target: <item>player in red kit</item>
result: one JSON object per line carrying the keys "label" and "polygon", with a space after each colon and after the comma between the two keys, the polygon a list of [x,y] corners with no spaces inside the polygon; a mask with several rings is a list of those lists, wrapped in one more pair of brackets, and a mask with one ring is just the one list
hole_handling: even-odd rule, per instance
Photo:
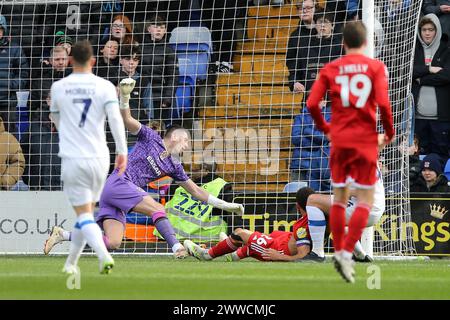
{"label": "player in red kit", "polygon": [[[387,69],[382,62],[368,57],[363,54],[367,42],[366,37],[366,29],[363,23],[359,21],[354,21],[346,24],[343,31],[343,39],[346,55],[324,66],[313,86],[307,102],[307,107],[313,118],[317,127],[326,134],[331,143],[330,165],[334,196],[334,200],[330,214],[330,224],[333,240],[335,253],[333,258],[336,269],[347,282],[354,283],[354,263],[351,258],[355,243],[360,239],[363,229],[367,224],[368,217],[373,203],[377,166],[378,150],[392,141],[394,134],[392,115],[388,92]],[[358,204],[348,224],[348,233],[345,234],[346,219],[345,212],[349,195],[349,186],[352,182],[356,190]],[[324,98],[328,90],[332,106],[332,117],[331,124],[325,122],[318,105]],[[376,130],[376,109],[378,105],[385,134],[378,134]]]}
{"label": "player in red kit", "polygon": [[231,253],[231,260],[236,261],[249,257],[262,261],[301,261],[307,256],[310,251],[311,245],[306,208],[307,199],[309,195],[315,192],[310,188],[302,188],[296,193],[297,209],[301,216],[294,224],[292,232],[284,231],[274,231],[268,235],[256,231],[254,232],[242,228],[238,228],[229,236],[223,233],[221,235],[221,241],[216,245],[208,249],[204,249],[190,240],[185,240],[184,245],[188,253],[200,260],[209,261],[221,256]]}

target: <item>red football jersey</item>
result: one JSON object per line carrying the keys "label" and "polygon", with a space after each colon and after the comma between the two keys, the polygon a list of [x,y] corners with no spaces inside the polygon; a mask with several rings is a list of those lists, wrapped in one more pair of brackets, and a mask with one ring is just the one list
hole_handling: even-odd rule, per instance
{"label": "red football jersey", "polygon": [[260,232],[256,231],[251,235],[246,245],[242,246],[236,251],[238,256],[242,259],[246,257],[252,257],[261,261],[267,261],[261,256],[265,249],[270,248],[280,252],[281,253],[287,255],[291,255],[288,244],[293,235],[297,246],[307,245],[311,245],[310,236],[308,228],[308,221],[307,216],[301,218],[294,224],[292,232],[284,231],[274,231],[270,234],[266,235]]}
{"label": "red football jersey", "polygon": [[[382,123],[386,134],[390,140],[394,135],[392,115],[388,92],[387,69],[383,62],[358,54],[349,54],[333,61],[324,66],[313,86],[307,102],[307,106],[319,130],[325,133],[330,133],[333,146],[338,147],[348,147],[367,146],[371,147],[378,144],[376,126],[376,107],[379,107]],[[328,89],[332,106],[332,116],[331,125],[326,123],[320,111],[319,103],[325,96]]]}

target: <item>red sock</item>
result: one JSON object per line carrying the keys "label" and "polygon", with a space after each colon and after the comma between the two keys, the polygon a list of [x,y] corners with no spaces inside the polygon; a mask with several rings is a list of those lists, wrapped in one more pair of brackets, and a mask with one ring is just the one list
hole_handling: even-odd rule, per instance
{"label": "red sock", "polygon": [[220,241],[217,245],[214,246],[209,249],[208,254],[213,258],[227,254],[236,251],[238,248],[230,237],[229,237],[224,240]]}
{"label": "red sock", "polygon": [[361,237],[363,230],[367,225],[369,214],[371,207],[364,203],[359,203],[356,208],[349,222],[348,227],[348,233],[345,239],[343,249],[348,252],[353,252],[356,243]]}
{"label": "red sock", "polygon": [[335,252],[339,251],[342,249],[344,241],[346,220],[345,213],[346,205],[342,203],[338,202],[334,202],[331,208],[330,215],[330,226],[333,238],[333,243]]}

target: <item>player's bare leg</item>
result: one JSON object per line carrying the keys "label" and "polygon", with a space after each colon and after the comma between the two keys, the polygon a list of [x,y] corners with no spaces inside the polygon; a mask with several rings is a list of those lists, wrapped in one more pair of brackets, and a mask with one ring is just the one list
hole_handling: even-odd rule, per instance
{"label": "player's bare leg", "polygon": [[180,259],[184,259],[188,254],[184,246],[176,239],[175,232],[172,226],[165,213],[165,209],[163,205],[157,202],[150,196],[145,196],[142,201],[133,208],[133,211],[147,215],[152,217],[153,222],[156,228],[166,241],[173,252],[175,258]]}
{"label": "player's bare leg", "polygon": [[105,219],[103,222],[103,229],[104,231],[103,240],[107,248],[111,250],[115,250],[119,248],[122,242],[124,234],[124,225],[120,221],[113,219]]}

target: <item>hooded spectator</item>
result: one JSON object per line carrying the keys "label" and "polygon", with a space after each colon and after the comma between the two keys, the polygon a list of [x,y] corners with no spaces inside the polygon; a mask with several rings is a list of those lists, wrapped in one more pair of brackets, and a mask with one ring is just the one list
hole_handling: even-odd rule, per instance
{"label": "hooded spectator", "polygon": [[448,36],[442,32],[440,22],[436,15],[432,14],[428,14],[421,19],[419,23],[419,33],[415,51],[413,73],[413,83],[412,90],[414,97],[416,110],[415,123],[415,131],[419,137],[421,154],[437,153],[443,158],[447,159],[449,157],[450,145],[450,110],[449,106],[450,98],[450,50],[448,47]]}

